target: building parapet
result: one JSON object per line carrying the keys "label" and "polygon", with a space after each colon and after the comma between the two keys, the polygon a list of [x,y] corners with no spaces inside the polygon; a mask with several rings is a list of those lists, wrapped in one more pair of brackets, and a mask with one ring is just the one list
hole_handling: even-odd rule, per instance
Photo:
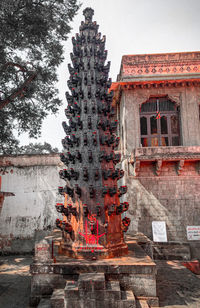
{"label": "building parapet", "polygon": [[200,74],[200,52],[198,51],[196,52],[189,52],[171,53],[149,54],[128,55],[124,55],[122,58],[121,68],[118,80],[123,80],[127,78],[133,78],[145,76],[147,78],[150,76],[155,76],[155,78],[158,76],[165,76],[169,75],[176,76],[186,75],[190,76]]}
{"label": "building parapet", "polygon": [[[138,176],[140,172],[141,163],[150,162],[155,165],[155,175],[160,176],[164,162],[174,162],[176,165],[177,175],[181,175],[186,161],[192,162],[196,164],[196,170],[200,176],[200,146],[172,146],[170,147],[143,147],[134,149],[134,150],[129,161],[134,167],[134,171],[133,172],[134,176]],[[129,170],[130,172],[130,167]]]}
{"label": "building parapet", "polygon": [[136,148],[134,151],[134,156],[135,160],[149,160],[149,161],[158,159],[171,160],[183,159],[192,160],[200,160],[200,146],[170,146],[166,147],[144,147]]}
{"label": "building parapet", "polygon": [[20,155],[4,155],[0,156],[0,166],[3,167],[13,167],[11,166],[20,167],[39,166],[48,166],[52,165],[53,166],[62,164],[60,160],[60,157],[58,153],[54,153],[56,154],[40,154]]}

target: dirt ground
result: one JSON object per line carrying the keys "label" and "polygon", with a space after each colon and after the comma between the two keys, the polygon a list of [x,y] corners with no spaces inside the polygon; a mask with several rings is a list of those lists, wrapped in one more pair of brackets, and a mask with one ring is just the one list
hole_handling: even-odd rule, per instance
{"label": "dirt ground", "polygon": [[[180,261],[157,261],[157,268],[158,272],[157,277],[157,291],[160,302],[160,307],[165,308],[200,308],[200,276],[195,275],[187,269],[181,265]],[[29,266],[32,261],[31,256],[7,256],[3,257],[0,257],[0,308],[29,308],[30,282]]]}
{"label": "dirt ground", "polygon": [[196,275],[194,274],[183,266],[182,266],[180,261],[156,261],[157,267],[157,294],[159,298],[160,307],[167,308],[200,308],[200,275]]}
{"label": "dirt ground", "polygon": [[31,277],[29,273],[29,266],[32,261],[32,256],[6,256],[4,257],[0,257],[0,308],[28,308],[30,292],[30,283]]}

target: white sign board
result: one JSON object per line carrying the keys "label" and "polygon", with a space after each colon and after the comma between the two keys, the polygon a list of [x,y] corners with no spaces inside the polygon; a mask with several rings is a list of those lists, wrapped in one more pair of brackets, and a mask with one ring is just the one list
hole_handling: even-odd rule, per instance
{"label": "white sign board", "polygon": [[187,226],[187,239],[190,240],[200,240],[200,226]]}
{"label": "white sign board", "polygon": [[154,242],[167,242],[167,240],[166,225],[165,221],[153,221],[152,223],[153,239]]}

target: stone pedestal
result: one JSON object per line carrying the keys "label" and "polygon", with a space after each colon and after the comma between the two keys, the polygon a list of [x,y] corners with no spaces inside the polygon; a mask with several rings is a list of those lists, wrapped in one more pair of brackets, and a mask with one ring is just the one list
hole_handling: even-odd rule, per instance
{"label": "stone pedestal", "polygon": [[[144,307],[158,307],[158,299],[156,296],[156,265],[152,260],[136,242],[137,241],[131,240],[131,249],[127,256],[116,258],[101,260],[84,260],[74,259],[64,256],[54,256],[54,262],[34,262],[31,266],[32,281],[31,292],[31,304],[37,306],[40,301],[40,308],[42,308],[42,298],[49,298],[49,307],[54,308],[72,308],[74,307],[79,308],[89,307],[94,308],[113,307],[111,308]],[[58,246],[58,241],[54,243]],[[45,300],[45,308],[47,303]]]}

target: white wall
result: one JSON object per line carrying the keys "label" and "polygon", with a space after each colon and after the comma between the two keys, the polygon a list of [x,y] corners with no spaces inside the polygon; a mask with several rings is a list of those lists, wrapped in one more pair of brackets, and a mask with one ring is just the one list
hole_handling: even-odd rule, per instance
{"label": "white wall", "polygon": [[[25,239],[23,240],[34,238],[36,233],[45,230],[52,228],[58,215],[55,209],[56,202],[60,201],[57,192],[58,185],[64,186],[64,181],[59,178],[58,172],[62,167],[60,163],[59,155],[49,156],[45,154],[45,162],[44,159],[44,155],[37,155],[37,160],[35,161],[36,156],[26,156],[26,160],[24,162],[22,155],[14,158],[18,160],[13,162],[12,157],[7,157],[13,165],[6,167],[6,174],[2,175],[2,182],[1,191],[14,193],[14,196],[5,197],[0,216],[0,228],[1,248],[5,250],[12,249],[12,241],[15,239]],[[2,165],[1,160],[0,161],[0,165]]]}

